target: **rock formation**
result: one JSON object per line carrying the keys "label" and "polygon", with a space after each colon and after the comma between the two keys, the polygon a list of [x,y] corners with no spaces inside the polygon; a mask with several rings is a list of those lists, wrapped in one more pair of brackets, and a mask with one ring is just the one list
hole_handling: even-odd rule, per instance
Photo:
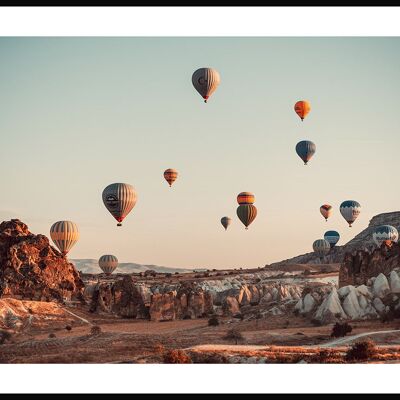
{"label": "rock formation", "polygon": [[351,285],[343,286],[338,290],[333,286],[329,293],[326,293],[321,296],[321,287],[316,290],[307,291],[297,303],[294,309],[296,312],[304,315],[322,324],[326,324],[340,320],[373,319],[384,316],[390,311],[400,312],[400,298],[398,298],[400,277],[400,268],[395,268],[386,275],[381,273],[376,277],[371,277],[366,285],[355,286]]}
{"label": "rock formation", "polygon": [[31,300],[50,301],[61,301],[76,299],[83,300],[82,291],[84,286],[75,267],[54,248],[50,244],[47,236],[32,234],[28,229],[27,225],[15,218],[10,221],[5,221],[0,224],[0,297],[12,297]]}
{"label": "rock formation", "polygon": [[349,285],[359,285],[366,284],[369,279],[377,276],[381,273],[387,275],[394,269],[400,266],[400,244],[395,243],[389,248],[382,244],[381,248],[376,248],[371,252],[367,250],[359,250],[352,253],[346,253],[343,260],[339,274],[339,287]]}
{"label": "rock formation", "polygon": [[223,279],[200,281],[183,281],[177,284],[159,283],[151,285],[136,282],[134,277],[128,276],[113,283],[93,283],[91,288],[87,286],[85,293],[91,300],[91,312],[111,312],[126,318],[143,318],[158,321],[204,317],[213,314],[232,316],[239,314],[245,314],[255,306],[260,305],[265,312],[277,313],[278,309],[272,310],[276,306],[288,303],[294,304],[300,299],[304,284],[290,284],[267,281],[263,281],[269,274],[261,272],[247,276],[228,277]]}

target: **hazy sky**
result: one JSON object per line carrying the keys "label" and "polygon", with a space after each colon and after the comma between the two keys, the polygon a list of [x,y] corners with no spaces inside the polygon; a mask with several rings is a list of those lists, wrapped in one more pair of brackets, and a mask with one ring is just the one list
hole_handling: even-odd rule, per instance
{"label": "hazy sky", "polygon": [[[70,252],[70,258],[95,258],[110,252],[123,261],[181,267],[248,267],[259,266],[310,251],[314,240],[322,237],[327,229],[339,230],[342,245],[364,228],[374,214],[399,210],[400,92],[400,38],[0,38],[0,134],[2,195],[0,201],[0,219],[21,218],[33,232],[48,234],[51,223],[67,218],[79,224],[81,239]],[[133,183],[139,196],[136,206],[120,228],[102,204],[101,194],[104,187],[113,182]],[[221,74],[221,84],[206,106],[191,84],[192,71],[203,66],[215,67]],[[236,196],[241,190],[255,193],[258,216],[247,232],[236,216]],[[338,211],[340,202],[353,198],[361,203],[362,213],[350,229]],[[307,167],[294,151],[297,141],[308,138],[316,143],[317,152]],[[298,99],[308,99],[313,109],[303,124],[292,109]],[[171,190],[163,178],[163,170],[174,167],[181,173]],[[318,211],[323,202],[334,205],[334,216],[326,223]],[[220,224],[220,218],[227,215],[234,219],[227,233]]]}

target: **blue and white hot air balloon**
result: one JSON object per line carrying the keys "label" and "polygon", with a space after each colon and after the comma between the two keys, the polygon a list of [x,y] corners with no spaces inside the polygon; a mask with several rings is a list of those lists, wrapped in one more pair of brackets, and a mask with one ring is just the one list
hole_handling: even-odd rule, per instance
{"label": "blue and white hot air balloon", "polygon": [[382,225],[374,228],[372,236],[374,241],[379,248],[383,242],[390,244],[394,242],[398,242],[399,236],[398,232],[396,228],[390,225]]}
{"label": "blue and white hot air balloon", "polygon": [[313,249],[316,254],[321,257],[329,253],[331,247],[328,241],[324,239],[318,239],[313,242]]}
{"label": "blue and white hot air balloon", "polygon": [[340,238],[340,234],[336,231],[332,230],[325,232],[324,237],[325,240],[329,243],[331,248],[332,248],[336,245]]}
{"label": "blue and white hot air balloon", "polygon": [[340,211],[345,220],[349,223],[349,227],[351,227],[353,222],[356,220],[359,215],[361,210],[361,206],[357,201],[351,200],[347,200],[342,202],[340,206]]}
{"label": "blue and white hot air balloon", "polygon": [[303,141],[298,142],[296,146],[296,152],[298,155],[303,161],[306,166],[308,162],[311,159],[314,154],[316,150],[316,145],[311,141],[307,140],[303,140]]}

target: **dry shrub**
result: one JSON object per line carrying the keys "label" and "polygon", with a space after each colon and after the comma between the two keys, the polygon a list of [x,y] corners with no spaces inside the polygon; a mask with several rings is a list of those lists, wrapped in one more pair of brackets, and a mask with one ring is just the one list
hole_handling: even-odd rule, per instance
{"label": "dry shrub", "polygon": [[346,322],[342,323],[336,322],[332,329],[331,336],[332,337],[337,337],[335,338],[347,336],[346,335],[346,334],[352,332],[352,327]]}
{"label": "dry shrub", "polygon": [[55,333],[51,333],[47,336],[50,338],[56,338],[56,334]]}
{"label": "dry shrub", "polygon": [[346,354],[346,360],[351,361],[364,360],[368,360],[373,358],[377,353],[377,349],[373,340],[369,339],[360,341],[353,344]]}
{"label": "dry shrub", "polygon": [[244,338],[240,332],[236,329],[229,329],[226,334],[222,339],[234,341],[236,345],[237,345],[239,341],[244,341]]}
{"label": "dry shrub", "polygon": [[342,361],[342,357],[340,353],[340,352],[330,349],[321,349],[319,352],[311,357],[311,362],[316,363],[338,363]]}
{"label": "dry shrub", "polygon": [[213,315],[213,317],[212,315],[208,321],[208,326],[218,326],[220,323],[218,317],[215,315]]}
{"label": "dry shrub", "polygon": [[71,331],[72,330],[72,326],[70,325],[66,325],[65,329],[68,331]]}
{"label": "dry shrub", "polygon": [[98,335],[102,333],[101,327],[97,325],[95,325],[91,327],[90,334],[94,336]]}
{"label": "dry shrub", "polygon": [[188,364],[192,363],[192,361],[189,355],[185,352],[181,350],[170,350],[166,352],[165,352],[163,356],[163,362],[167,364]]}
{"label": "dry shrub", "polygon": [[154,350],[153,348],[154,353],[160,355],[164,354],[165,350],[165,346],[164,345],[160,343],[156,343],[154,346]]}
{"label": "dry shrub", "polygon": [[9,331],[4,330],[0,330],[0,345],[4,344],[7,341],[11,339],[12,335]]}
{"label": "dry shrub", "polygon": [[199,352],[194,352],[191,356],[193,363],[200,364],[224,364],[228,363],[228,361],[227,357],[221,354],[215,353],[211,353],[207,352],[203,353]]}

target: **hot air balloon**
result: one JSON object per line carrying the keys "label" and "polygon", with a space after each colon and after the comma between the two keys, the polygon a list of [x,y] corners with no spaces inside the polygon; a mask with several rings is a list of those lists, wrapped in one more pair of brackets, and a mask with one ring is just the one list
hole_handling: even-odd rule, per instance
{"label": "hot air balloon", "polygon": [[313,249],[316,254],[321,257],[329,253],[331,247],[328,241],[324,239],[317,239],[319,240],[315,240],[313,244]]}
{"label": "hot air balloon", "polygon": [[328,218],[332,215],[333,210],[331,205],[327,204],[323,204],[320,208],[320,212],[327,222]]}
{"label": "hot air balloon", "polygon": [[257,215],[257,208],[252,204],[243,204],[238,206],[237,211],[237,215],[241,222],[245,225],[247,231],[249,225],[253,222]]}
{"label": "hot air balloon", "polygon": [[308,140],[304,140],[297,143],[296,147],[296,151],[298,155],[303,161],[306,166],[308,162],[311,159],[314,154],[316,150],[316,147],[314,143]]}
{"label": "hot air balloon", "polygon": [[340,211],[345,220],[349,223],[349,227],[351,227],[353,222],[354,222],[360,213],[361,209],[361,205],[356,201],[352,200],[345,200],[340,206]]}
{"label": "hot air balloon", "polygon": [[77,226],[74,222],[68,221],[58,221],[53,224],[50,229],[50,236],[54,243],[63,255],[65,256],[75,244],[79,238],[79,231]]}
{"label": "hot air balloon", "polygon": [[332,230],[325,232],[324,237],[325,240],[329,243],[331,248],[332,248],[336,245],[340,238],[339,232]]}
{"label": "hot air balloon", "polygon": [[122,226],[122,220],[126,217],[136,204],[137,198],[136,192],[133,186],[129,184],[123,183],[114,183],[109,185],[103,190],[102,197],[105,206],[112,215],[118,222],[117,226]]}
{"label": "hot air balloon", "polygon": [[304,119],[310,111],[311,109],[310,103],[308,101],[302,100],[295,103],[294,109],[297,114],[301,119],[303,121]]}
{"label": "hot air balloon", "polygon": [[255,199],[255,197],[253,193],[249,192],[240,192],[237,197],[237,201],[239,205],[252,204],[254,203]]}
{"label": "hot air balloon", "polygon": [[398,242],[399,236],[398,232],[396,228],[390,225],[382,225],[375,228],[374,228],[372,236],[374,241],[379,248],[384,241],[389,247],[393,242]]}
{"label": "hot air balloon", "polygon": [[168,169],[164,171],[164,177],[165,179],[168,183],[170,187],[171,187],[173,183],[174,183],[178,176],[178,171],[174,169]]}
{"label": "hot air balloon", "polygon": [[113,271],[117,268],[118,264],[118,258],[113,255],[104,255],[100,257],[98,262],[101,269],[106,275],[111,275]]}
{"label": "hot air balloon", "polygon": [[192,83],[195,88],[203,98],[205,103],[207,103],[207,101],[212,94],[217,88],[220,82],[220,76],[217,70],[210,68],[200,68],[195,71],[192,76]]}
{"label": "hot air balloon", "polygon": [[227,229],[231,223],[232,219],[229,217],[226,216],[221,218],[221,223],[225,229],[226,231]]}

